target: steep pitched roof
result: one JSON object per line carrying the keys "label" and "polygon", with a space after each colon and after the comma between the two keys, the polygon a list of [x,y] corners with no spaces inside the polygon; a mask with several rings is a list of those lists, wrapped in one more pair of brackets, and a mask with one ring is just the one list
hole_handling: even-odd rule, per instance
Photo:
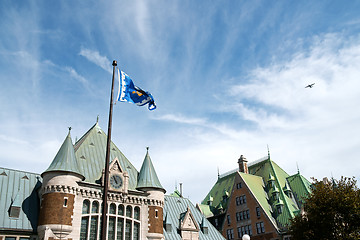
{"label": "steep pitched roof", "polygon": [[78,162],[75,156],[75,153],[71,138],[70,131],[69,129],[69,132],[58,152],[52,162],[48,168],[42,175],[47,172],[60,171],[70,172],[75,173],[81,175],[84,180],[84,176],[81,173],[79,169]]}
{"label": "steep pitched roof", "polygon": [[245,185],[247,185],[248,188],[255,198],[259,204],[260,206],[266,214],[268,218],[272,221],[274,226],[276,227],[276,221],[273,217],[272,215],[273,211],[271,206],[268,201],[269,199],[267,194],[264,190],[265,186],[262,177],[249,174],[245,174],[245,173],[240,172],[238,173],[243,180]]}
{"label": "steep pitched roof", "polygon": [[[79,166],[81,174],[85,175],[85,181],[91,183],[100,183],[102,172],[105,167],[106,148],[107,142],[107,136],[104,131],[100,127],[97,121],[75,144],[74,148],[75,150],[75,155],[78,161]],[[111,140],[110,149],[110,162],[117,158],[123,170],[128,172],[129,176],[129,189],[135,190],[137,183],[138,171],[117,147]]]}
{"label": "steep pitched roof", "polygon": [[204,233],[202,229],[200,229],[199,234],[199,240],[223,240],[225,239],[216,229],[213,225],[208,222],[197,208],[193,205],[189,199],[180,197],[172,196],[165,195],[164,216],[165,217],[164,222],[168,224],[171,224],[171,228],[167,230],[164,227],[164,238],[168,240],[180,240],[182,239],[178,231],[179,226],[181,217],[183,217],[189,207],[191,212],[194,219],[199,226],[208,228],[208,232]]}
{"label": "steep pitched roof", "polygon": [[[258,201],[261,206],[272,221],[277,223],[278,228],[285,227],[290,223],[289,219],[293,218],[299,211],[301,206],[298,205],[299,197],[303,198],[305,196],[311,191],[310,182],[300,175],[289,176],[286,172],[267,156],[267,157],[248,165],[249,174],[242,173],[235,169],[230,171],[225,174],[219,176],[217,181],[199,206],[203,213],[208,217],[214,216],[222,213],[221,208],[227,209],[227,201],[224,200],[223,193],[225,191],[231,192],[234,184],[236,174],[240,174],[251,191]],[[279,197],[278,199],[273,198],[272,194],[276,192]],[[281,214],[276,211],[278,206],[281,206]],[[210,207],[208,202],[213,196],[213,201]],[[274,187],[269,187],[269,182],[274,182]],[[293,195],[288,195],[289,189],[289,187]]]}
{"label": "steep pitched roof", "polygon": [[[270,201],[274,210],[276,210],[279,204],[283,204],[283,207],[281,213],[276,213],[275,217],[278,223],[279,227],[286,227],[290,223],[289,219],[293,218],[299,209],[296,202],[291,198],[285,194],[283,189],[286,185],[287,178],[289,175],[273,161],[269,158],[259,162],[253,165],[249,166],[249,173],[263,177],[265,183],[268,183],[269,180],[274,180],[274,187],[270,189],[269,184],[266,188],[266,192],[267,191],[269,195]],[[277,190],[279,194],[279,199],[275,199],[270,196],[273,190]],[[269,179],[272,175],[274,179]]]}
{"label": "steep pitched roof", "polygon": [[[39,174],[36,174],[22,171],[3,168],[0,167],[0,190],[1,194],[0,201],[0,230],[19,230],[29,232],[29,233],[38,231],[37,230],[39,207],[40,202],[37,191],[41,186],[41,178]],[[19,207],[20,211],[19,216],[15,218],[9,216],[9,211],[11,206]]]}
{"label": "steep pitched roof", "polygon": [[162,186],[157,176],[155,169],[153,165],[147,149],[147,152],[138,176],[137,189],[146,188],[154,188],[163,190],[165,193],[165,189]]}
{"label": "steep pitched roof", "polygon": [[[235,177],[237,173],[233,172],[228,175],[222,176],[223,177],[220,176],[217,181],[204,199],[201,203],[201,204],[206,205],[208,205],[208,201],[212,199],[212,203],[211,206],[213,207],[212,211],[222,208],[226,209],[227,207],[227,203],[228,203],[224,197],[224,193],[231,193],[234,183]],[[203,210],[206,211],[206,209]]]}
{"label": "steep pitched roof", "polygon": [[301,208],[302,205],[305,197],[308,196],[311,191],[311,188],[312,184],[304,177],[298,172],[297,174],[290,176],[287,179],[288,182],[292,191],[296,198]]}

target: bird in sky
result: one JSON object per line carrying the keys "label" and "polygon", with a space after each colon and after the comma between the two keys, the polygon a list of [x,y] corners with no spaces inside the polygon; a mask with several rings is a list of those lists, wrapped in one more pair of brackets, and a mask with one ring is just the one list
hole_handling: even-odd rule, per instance
{"label": "bird in sky", "polygon": [[308,85],[304,88],[312,88],[313,87],[315,83],[313,83]]}

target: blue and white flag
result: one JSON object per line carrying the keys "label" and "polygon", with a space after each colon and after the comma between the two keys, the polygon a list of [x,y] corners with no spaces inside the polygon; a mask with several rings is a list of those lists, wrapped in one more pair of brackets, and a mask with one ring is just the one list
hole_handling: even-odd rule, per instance
{"label": "blue and white flag", "polygon": [[139,106],[142,106],[148,104],[149,104],[147,109],[152,110],[156,109],[156,104],[155,106],[154,100],[151,94],[150,93],[145,91],[134,85],[133,81],[131,79],[125,72],[121,71],[120,72],[118,68],[119,84],[119,90],[117,98],[117,101],[134,103]]}

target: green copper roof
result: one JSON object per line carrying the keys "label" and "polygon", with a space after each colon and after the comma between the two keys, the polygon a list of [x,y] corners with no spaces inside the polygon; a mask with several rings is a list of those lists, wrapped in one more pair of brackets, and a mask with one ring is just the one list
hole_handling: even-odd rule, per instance
{"label": "green copper roof", "polygon": [[[247,174],[240,172],[236,169],[219,176],[217,181],[199,206],[203,213],[208,217],[214,216],[222,213],[221,208],[227,211],[227,202],[224,193],[231,193],[233,188],[236,174],[239,174],[253,195],[257,200],[271,221],[279,228],[286,227],[290,222],[289,220],[295,216],[299,211],[300,207],[299,202],[299,197],[302,198],[308,194],[311,190],[310,186],[310,182],[300,175],[289,176],[287,173],[268,157],[267,157],[253,163],[248,164],[249,174]],[[206,207],[210,201],[213,196],[213,201],[210,207]]]}
{"label": "green copper roof", "polygon": [[[39,174],[36,174],[22,171],[3,168],[0,167],[0,191],[1,195],[0,200],[0,230],[15,230],[22,231],[25,235],[33,233],[37,231],[38,217],[40,206],[39,208],[40,201],[38,195],[38,190],[41,186],[41,178]],[[20,208],[19,217],[10,217],[9,210],[11,206]]]}
{"label": "green copper roof", "polygon": [[187,210],[188,207],[195,220],[200,227],[208,227],[208,234],[204,233],[200,228],[199,235],[199,240],[226,240],[216,229],[201,213],[191,202],[189,199],[180,197],[172,196],[165,195],[164,214],[165,220],[167,224],[171,224],[171,229],[167,231],[164,227],[164,238],[167,240],[182,240],[181,236],[178,230],[180,222],[179,222],[181,218]]}
{"label": "green copper roof", "polygon": [[[102,172],[105,167],[106,150],[107,140],[107,136],[104,131],[100,127],[97,121],[96,124],[87,131],[75,144],[75,155],[79,165],[80,171],[85,177],[85,181],[91,183],[101,183]],[[117,158],[123,171],[127,171],[129,175],[129,189],[135,190],[137,184],[137,180],[138,172],[136,169],[124,155],[117,147],[113,142],[111,142],[110,149],[110,162]]]}
{"label": "green copper roof", "polygon": [[47,172],[58,171],[62,171],[75,173],[81,175],[84,179],[84,177],[80,172],[77,159],[76,160],[74,148],[72,142],[70,133],[70,129],[69,132],[58,152],[49,167],[42,175]]}
{"label": "green copper roof", "polygon": [[[293,218],[295,214],[299,210],[299,206],[297,205],[296,201],[289,197],[283,190],[287,183],[288,174],[273,161],[268,158],[262,161],[255,164],[249,166],[249,173],[260,176],[267,182],[273,177],[275,186],[273,189],[267,186],[266,190],[268,191],[269,198],[272,205],[274,214],[273,215],[277,221],[279,227],[286,227],[290,222],[289,220]],[[279,202],[283,204],[281,213],[278,213],[276,207]],[[275,199],[271,194],[278,191],[278,199]]]}
{"label": "green copper roof", "polygon": [[147,149],[147,152],[140,170],[138,177],[137,189],[146,188],[156,188],[161,189],[165,191],[165,190],[162,186],[158,178],[154,167],[152,163],[152,162]]}
{"label": "green copper roof", "polygon": [[305,197],[311,192],[311,183],[304,177],[299,173],[296,174],[291,176],[290,175],[287,179],[291,189],[292,189],[293,194],[296,195],[296,199],[298,200],[298,203],[300,206],[301,207]]}
{"label": "green copper roof", "polygon": [[268,201],[268,196],[264,189],[264,184],[263,179],[262,177],[249,174],[244,174],[246,173],[239,172],[239,173],[245,184],[246,184],[253,195],[259,203],[259,204],[270,220],[273,222],[274,226],[277,226],[275,220],[272,215],[273,211],[271,206]]}
{"label": "green copper roof", "polygon": [[228,204],[226,199],[224,199],[224,197],[229,195],[225,193],[231,193],[233,187],[236,174],[236,172],[234,172],[230,174],[223,177],[219,177],[217,181],[205,198],[201,203],[205,205],[207,205],[209,200],[212,200],[212,206],[219,209],[222,208],[226,209]]}

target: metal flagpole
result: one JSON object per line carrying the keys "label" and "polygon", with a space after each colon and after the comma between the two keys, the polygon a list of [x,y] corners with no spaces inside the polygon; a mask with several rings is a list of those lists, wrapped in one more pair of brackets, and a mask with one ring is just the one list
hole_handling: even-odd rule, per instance
{"label": "metal flagpole", "polygon": [[108,190],[109,172],[110,150],[111,136],[112,118],[113,100],[114,84],[115,72],[115,68],[117,65],[117,63],[115,59],[112,64],[113,68],[113,73],[111,89],[110,106],[109,114],[108,129],[107,142],[106,155],[105,164],[104,185],[103,198],[102,219],[101,236],[100,240],[106,240],[107,232],[107,200]]}

